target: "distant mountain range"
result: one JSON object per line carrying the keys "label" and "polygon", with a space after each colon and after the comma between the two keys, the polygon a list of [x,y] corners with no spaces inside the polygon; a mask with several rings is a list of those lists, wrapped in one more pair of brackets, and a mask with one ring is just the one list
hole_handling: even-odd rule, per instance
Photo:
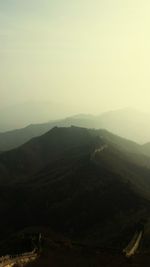
{"label": "distant mountain range", "polygon": [[69,114],[73,114],[76,112],[75,111],[74,107],[71,107],[67,105],[65,105],[61,103],[54,103],[49,101],[45,102],[40,101],[36,102],[32,101],[33,102],[25,102],[20,104],[16,104],[11,106],[0,108],[0,132],[4,132],[8,131],[25,127],[25,126],[33,123],[37,124],[42,122],[46,122],[52,120],[54,117],[56,121],[56,119],[65,117],[69,115]]}
{"label": "distant mountain range", "polygon": [[[24,128],[2,133],[0,133],[0,151],[9,150],[21,145],[29,140],[34,137],[39,136],[45,133],[49,130],[56,126],[61,127],[68,127],[72,125],[80,127],[92,128],[99,129],[106,129],[118,135],[130,140],[134,140],[135,142],[144,144],[145,143],[150,142],[150,115],[148,114],[142,113],[132,109],[122,109],[124,110],[111,111],[98,116],[88,115],[83,114],[70,117],[60,120],[53,121],[41,124],[32,124]],[[149,155],[150,149],[148,149],[149,145],[144,145],[143,148]]]}
{"label": "distant mountain range", "polygon": [[[106,246],[114,246],[122,249],[139,227],[144,227],[149,230],[150,194],[150,158],[141,152],[141,147],[135,143],[114,135],[105,130],[97,130],[71,126],[73,127],[63,128],[56,127],[39,137],[34,138],[18,148],[0,154],[0,215],[1,213],[0,232],[1,236],[8,234],[8,228],[10,232],[30,226],[47,226],[72,238],[83,240],[87,243],[97,243]],[[144,239],[150,240],[148,233]]]}

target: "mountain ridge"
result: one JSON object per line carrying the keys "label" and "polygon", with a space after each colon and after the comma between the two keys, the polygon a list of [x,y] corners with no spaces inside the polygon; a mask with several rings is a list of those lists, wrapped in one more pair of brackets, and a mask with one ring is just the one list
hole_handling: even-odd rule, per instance
{"label": "mountain ridge", "polygon": [[[141,222],[145,228],[149,219],[150,203],[150,166],[145,166],[145,157],[138,151],[140,158],[144,157],[143,162],[136,160],[135,148],[135,143],[132,148],[131,143],[123,143],[123,138],[119,139],[105,130],[97,130],[82,128],[73,126],[68,128],[64,128],[55,127],[42,136],[34,138],[20,147],[10,151],[0,154],[0,211],[2,216],[1,223],[1,234],[8,234],[8,224],[11,225],[12,231],[26,227],[44,225],[64,234],[71,238],[75,238],[89,242],[98,243],[102,245],[112,245],[116,246],[119,242],[121,249],[137,228]],[[150,157],[146,157],[146,158],[150,163]]]}
{"label": "mountain ridge", "polygon": [[[53,121],[45,123],[37,124],[32,124],[24,128],[11,131],[3,133],[0,133],[0,151],[4,151],[12,149],[21,145],[29,140],[34,137],[39,136],[45,133],[49,130],[56,126],[61,127],[68,127],[74,125],[78,127],[82,127],[100,129],[105,129],[115,134],[138,143],[142,143],[141,145],[150,141],[150,129],[147,122],[150,120],[150,116],[133,110],[129,110],[123,109],[123,110],[107,112],[100,115],[92,115],[80,114],[60,120]],[[143,152],[144,150],[144,144],[143,146]],[[147,153],[150,155],[150,153],[148,151]]]}

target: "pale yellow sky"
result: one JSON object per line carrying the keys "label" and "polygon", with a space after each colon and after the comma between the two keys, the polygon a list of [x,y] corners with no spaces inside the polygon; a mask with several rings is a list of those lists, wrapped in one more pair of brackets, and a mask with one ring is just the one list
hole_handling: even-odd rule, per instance
{"label": "pale yellow sky", "polygon": [[107,110],[121,108],[129,106],[141,109],[150,112],[150,26],[150,0],[144,0],[57,0],[53,1],[43,0],[6,0],[0,2],[0,106],[6,106],[29,101],[44,101],[61,102],[69,106],[73,104],[76,112],[97,113]]}

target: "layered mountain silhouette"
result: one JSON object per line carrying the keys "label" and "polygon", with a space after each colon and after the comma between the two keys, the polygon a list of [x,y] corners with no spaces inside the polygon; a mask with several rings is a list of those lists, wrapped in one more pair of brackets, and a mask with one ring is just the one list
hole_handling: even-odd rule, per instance
{"label": "layered mountain silhouette", "polygon": [[[132,109],[124,109],[122,110],[112,111],[104,113],[98,116],[86,115],[83,114],[70,117],[60,120],[49,122],[47,123],[30,125],[24,128],[11,131],[7,132],[0,133],[0,150],[3,151],[9,150],[19,146],[25,143],[34,137],[39,136],[45,133],[51,129],[56,126],[61,127],[68,127],[74,125],[80,127],[92,128],[99,129],[106,129],[118,135],[128,139],[132,140],[141,144],[148,143],[150,140],[150,126],[149,128],[150,115],[145,113],[140,112]],[[146,154],[150,155],[149,149],[143,146],[143,150]]]}
{"label": "layered mountain silhouette", "polygon": [[56,127],[39,137],[34,138],[20,147],[0,154],[0,191],[1,235],[8,235],[8,227],[10,232],[30,226],[36,226],[41,225],[50,227],[56,231],[64,233],[68,236],[86,242],[92,242],[107,246],[115,246],[123,247],[124,245],[141,224],[145,226],[149,218],[150,200],[150,158],[142,154],[140,146],[135,143],[116,136],[104,130],[91,130],[74,126],[67,128],[60,128]]}
{"label": "layered mountain silhouette", "polygon": [[15,104],[11,106],[4,107],[0,107],[0,132],[4,132],[16,129],[22,128],[29,124],[36,123],[36,124],[52,120],[54,117],[56,121],[56,119],[61,118],[68,116],[68,114],[74,114],[74,108],[73,106],[69,106],[65,104],[54,102],[54,103],[50,101],[37,101],[39,102],[33,101],[29,101],[31,102],[26,102]]}

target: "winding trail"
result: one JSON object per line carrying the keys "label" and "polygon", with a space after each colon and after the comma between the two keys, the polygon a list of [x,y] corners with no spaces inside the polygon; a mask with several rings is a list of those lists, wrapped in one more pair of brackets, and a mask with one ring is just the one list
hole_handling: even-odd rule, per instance
{"label": "winding trail", "polygon": [[24,265],[34,260],[38,257],[38,255],[34,250],[33,252],[25,253],[17,255],[10,255],[2,256],[0,259],[0,267],[11,267],[15,265],[15,264],[19,264]]}
{"label": "winding trail", "polygon": [[136,254],[134,253],[136,253],[138,249],[143,235],[143,231],[142,230],[138,232],[133,236],[133,238],[132,239],[127,246],[123,251],[123,253],[127,256],[125,257],[130,257],[134,255]]}

